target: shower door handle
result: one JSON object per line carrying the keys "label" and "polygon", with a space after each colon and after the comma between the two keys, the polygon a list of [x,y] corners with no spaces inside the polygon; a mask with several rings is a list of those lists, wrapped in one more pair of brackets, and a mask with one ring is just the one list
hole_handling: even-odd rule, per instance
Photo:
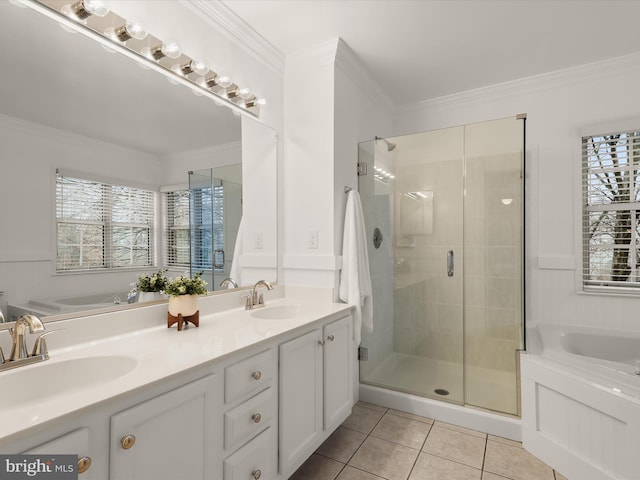
{"label": "shower door handle", "polygon": [[454,254],[453,250],[449,250],[447,253],[447,273],[448,277],[453,277],[454,273]]}

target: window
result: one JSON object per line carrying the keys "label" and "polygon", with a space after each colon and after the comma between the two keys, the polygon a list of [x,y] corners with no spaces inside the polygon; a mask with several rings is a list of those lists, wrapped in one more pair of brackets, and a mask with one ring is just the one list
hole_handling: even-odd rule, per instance
{"label": "window", "polygon": [[583,171],[582,175],[583,205],[583,284],[585,290],[632,292],[640,292],[640,189],[640,130],[584,137],[582,143]]}
{"label": "window", "polygon": [[155,202],[155,192],[122,185],[113,185],[97,181],[65,176],[57,171],[56,182],[57,251],[56,268],[58,272],[79,271],[89,271],[145,267],[153,265],[153,242]]}
{"label": "window", "polygon": [[189,203],[189,190],[177,190],[173,191],[168,191],[163,193],[164,208],[166,225],[165,234],[165,249],[166,265],[169,267],[184,267],[188,268],[190,264]]}

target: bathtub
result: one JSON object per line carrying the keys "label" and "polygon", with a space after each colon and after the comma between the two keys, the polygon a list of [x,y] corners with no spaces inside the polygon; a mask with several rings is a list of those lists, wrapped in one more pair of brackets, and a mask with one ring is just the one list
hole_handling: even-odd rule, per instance
{"label": "bathtub", "polygon": [[25,304],[10,305],[8,309],[12,320],[15,320],[19,315],[27,313],[33,313],[40,316],[44,316],[57,315],[99,309],[107,308],[119,303],[127,304],[128,292],[115,292],[113,293],[108,293],[80,296],[70,297],[70,296],[30,300]]}
{"label": "bathtub", "polygon": [[571,480],[640,479],[640,410],[640,359],[640,333],[563,325],[541,324],[527,331],[527,352],[521,355],[522,410],[523,444],[530,451]]}

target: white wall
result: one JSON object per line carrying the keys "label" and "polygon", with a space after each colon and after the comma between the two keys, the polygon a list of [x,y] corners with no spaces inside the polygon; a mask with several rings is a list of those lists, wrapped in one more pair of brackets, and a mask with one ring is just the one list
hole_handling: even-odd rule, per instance
{"label": "white wall", "polygon": [[[390,102],[384,93],[372,82],[356,57],[341,39],[333,39],[307,51],[300,52],[287,58],[285,78],[286,91],[285,102],[285,143],[284,188],[285,193],[284,212],[285,229],[283,262],[286,282],[293,285],[315,286],[335,289],[336,299],[341,262],[343,225],[346,202],[345,185],[357,189],[358,183],[356,169],[359,142],[372,139],[376,135],[385,135],[391,131],[391,113]],[[308,249],[308,231],[318,231],[318,249]]]}
{"label": "white wall", "polygon": [[2,174],[0,178],[1,229],[0,240],[0,289],[10,304],[18,304],[34,298],[45,298],[80,291],[84,294],[111,292],[127,292],[136,275],[130,273],[115,273],[55,275],[55,170],[59,168],[106,178],[139,185],[158,190],[162,178],[159,159],[153,155],[2,115],[0,115],[0,156],[2,160]]}
{"label": "white wall", "polygon": [[[402,108],[395,119],[394,134],[402,134],[424,131],[527,113],[527,160],[526,199],[528,203],[526,223],[527,263],[527,323],[554,322],[587,325],[640,331],[636,312],[640,302],[637,298],[578,294],[576,286],[576,266],[581,264],[581,252],[578,245],[580,237],[580,194],[579,187],[581,130],[590,126],[604,124],[612,125],[631,118],[640,119],[640,102],[635,99],[640,81],[640,54],[628,56],[432,100]],[[640,128],[640,120],[633,127]]]}

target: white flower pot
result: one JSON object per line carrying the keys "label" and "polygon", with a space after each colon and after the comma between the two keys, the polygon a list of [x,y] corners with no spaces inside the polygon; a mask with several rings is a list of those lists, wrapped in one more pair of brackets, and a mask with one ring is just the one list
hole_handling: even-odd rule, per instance
{"label": "white flower pot", "polygon": [[166,299],[165,295],[159,292],[139,292],[137,302],[141,303],[142,302],[149,302],[161,300]]}
{"label": "white flower pot", "polygon": [[198,310],[198,295],[182,295],[180,296],[169,296],[169,304],[168,306],[169,312],[172,316],[176,317],[180,314],[184,317],[190,316],[195,314]]}

